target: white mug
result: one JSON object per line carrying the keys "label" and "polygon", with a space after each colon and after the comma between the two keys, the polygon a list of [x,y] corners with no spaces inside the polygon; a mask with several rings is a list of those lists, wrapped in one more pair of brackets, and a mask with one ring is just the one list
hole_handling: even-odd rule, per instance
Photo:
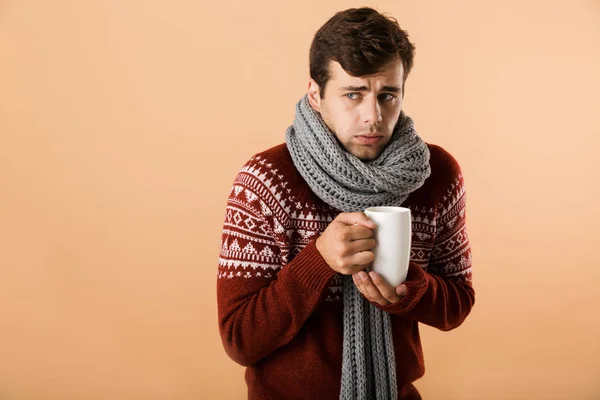
{"label": "white mug", "polygon": [[377,226],[374,231],[374,235],[377,242],[377,246],[374,250],[375,256],[371,269],[384,278],[387,283],[393,287],[405,282],[407,276],[410,257],[412,232],[411,215],[410,209],[402,207],[395,207],[385,206],[383,207],[373,207],[367,208],[364,212]]}

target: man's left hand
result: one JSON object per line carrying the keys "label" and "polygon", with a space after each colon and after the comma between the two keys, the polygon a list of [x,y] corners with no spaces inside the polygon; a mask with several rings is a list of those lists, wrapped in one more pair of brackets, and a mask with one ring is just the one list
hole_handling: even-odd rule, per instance
{"label": "man's left hand", "polygon": [[395,288],[391,286],[379,275],[373,271],[368,272],[363,270],[352,275],[354,283],[365,298],[371,302],[376,303],[383,306],[396,303],[406,294],[406,286],[401,284]]}

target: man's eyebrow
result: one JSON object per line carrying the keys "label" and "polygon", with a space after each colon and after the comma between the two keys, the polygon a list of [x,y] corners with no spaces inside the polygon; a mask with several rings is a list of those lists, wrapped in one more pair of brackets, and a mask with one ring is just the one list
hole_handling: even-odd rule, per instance
{"label": "man's eyebrow", "polygon": [[[368,87],[366,86],[346,86],[339,89],[342,91],[346,91],[361,92],[368,91]],[[383,86],[382,91],[388,92],[399,93],[401,89],[399,87],[393,86]]]}
{"label": "man's eyebrow", "polygon": [[369,89],[365,86],[347,86],[339,88],[342,91],[355,91],[359,92],[363,91],[367,91]]}
{"label": "man's eyebrow", "polygon": [[399,93],[401,90],[401,88],[394,86],[384,86],[382,89],[382,91],[397,93]]}

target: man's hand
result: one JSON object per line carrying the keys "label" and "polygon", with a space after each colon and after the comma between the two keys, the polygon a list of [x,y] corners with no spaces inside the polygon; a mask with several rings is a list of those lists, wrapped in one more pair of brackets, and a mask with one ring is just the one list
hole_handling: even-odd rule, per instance
{"label": "man's hand", "polygon": [[384,305],[388,305],[398,302],[406,293],[406,286],[401,284],[395,288],[391,286],[379,275],[372,270],[368,274],[364,271],[360,271],[360,272],[353,274],[353,280],[358,289],[368,301]]}
{"label": "man's hand", "polygon": [[316,248],[327,263],[334,271],[346,275],[350,275],[362,270],[369,266],[374,259],[374,254],[372,250],[376,246],[376,242],[374,238],[373,230],[376,226],[374,222],[367,217],[363,212],[354,212],[352,213],[341,213],[332,221],[326,229],[316,241]]}

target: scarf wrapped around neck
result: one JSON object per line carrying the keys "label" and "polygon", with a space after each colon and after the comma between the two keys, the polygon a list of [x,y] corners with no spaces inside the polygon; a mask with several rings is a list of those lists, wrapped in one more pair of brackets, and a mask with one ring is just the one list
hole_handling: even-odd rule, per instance
{"label": "scarf wrapped around neck", "polygon": [[[429,153],[428,147],[415,131],[412,119],[402,112],[392,134],[390,141],[380,155],[374,160],[362,161],[344,149],[318,113],[309,104],[307,94],[297,103],[294,123],[286,130],[286,143],[296,168],[314,193],[326,203],[339,210],[347,212],[364,211],[367,207],[382,206],[400,206],[412,192],[421,187],[430,174]],[[387,400],[397,400],[396,370],[390,315],[376,307],[364,298],[354,284],[350,275],[343,275],[343,355],[340,400],[366,399]]]}

